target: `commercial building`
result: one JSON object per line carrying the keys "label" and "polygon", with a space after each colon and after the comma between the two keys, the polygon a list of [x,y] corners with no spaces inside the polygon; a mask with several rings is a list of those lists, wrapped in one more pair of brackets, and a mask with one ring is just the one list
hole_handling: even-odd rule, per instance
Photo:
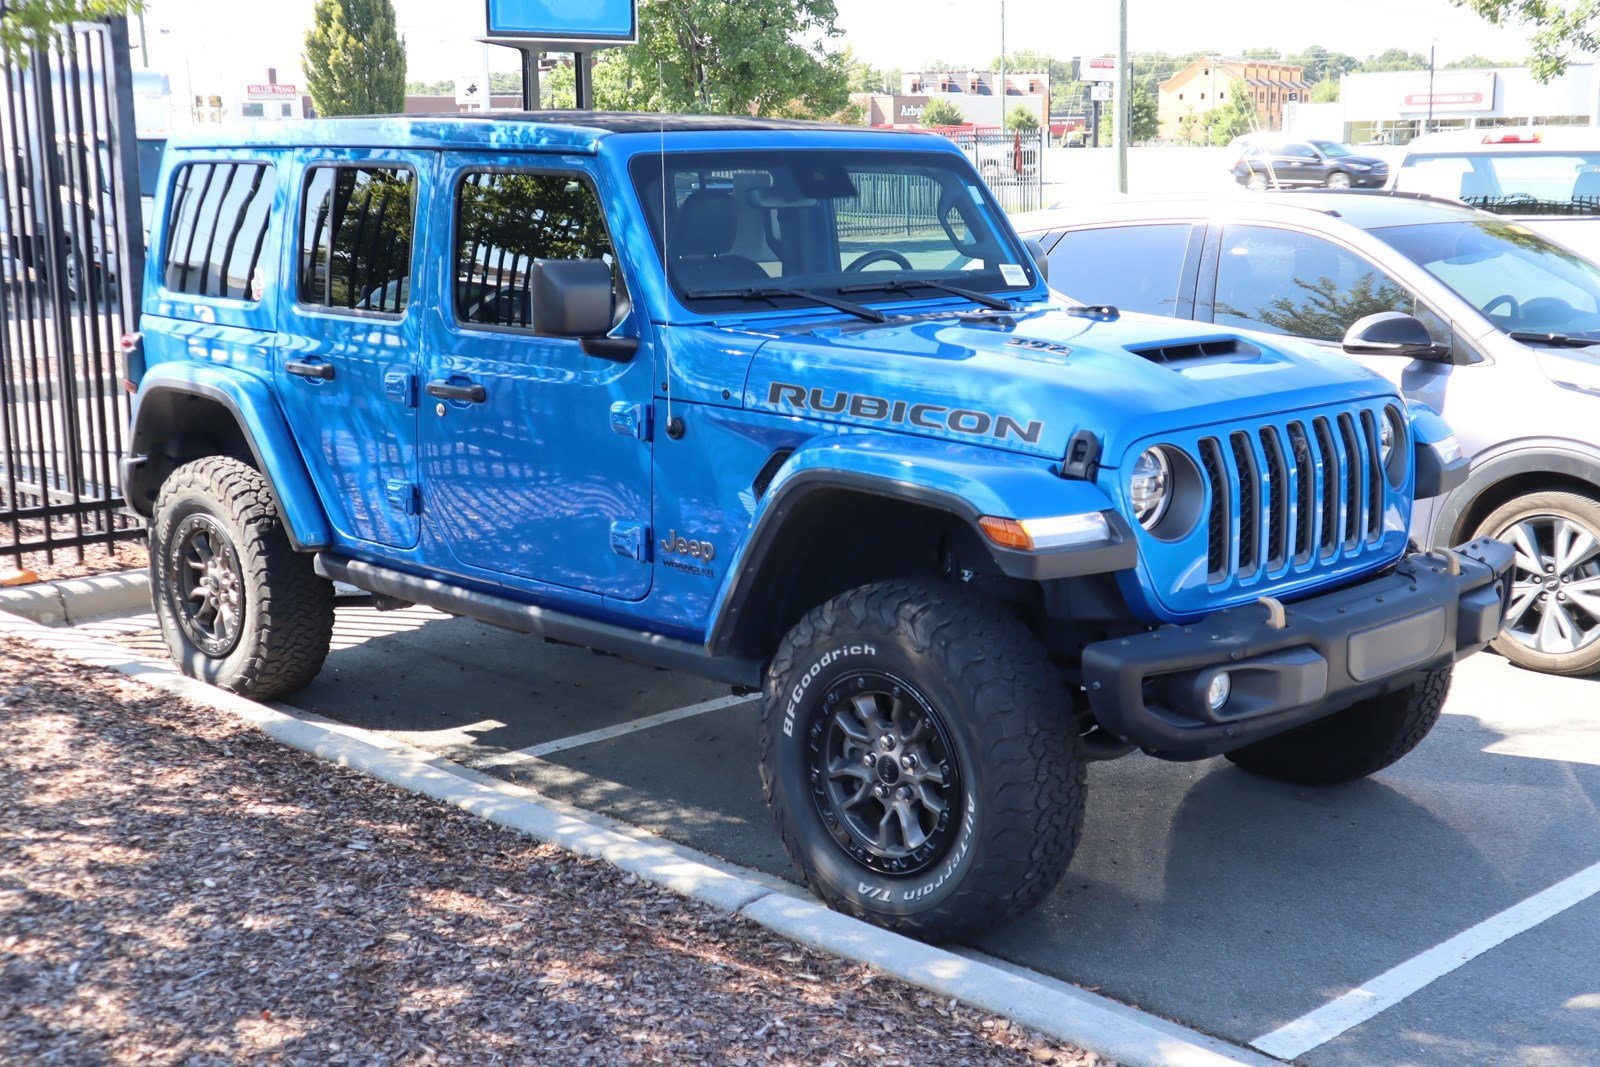
{"label": "commercial building", "polygon": [[958,71],[913,72],[902,74],[899,94],[874,94],[867,99],[866,118],[870,126],[911,128],[920,127],[923,109],[933,100],[944,100],[954,105],[964,116],[967,125],[1000,127],[1002,117],[1023,106],[1036,116],[1041,127],[1048,121],[1050,85],[1048,72],[1007,70],[1002,94],[1000,76],[996,71]]}
{"label": "commercial building", "polygon": [[1282,130],[1287,106],[1304,99],[1310,89],[1302,67],[1273,62],[1209,56],[1197,58],[1158,87],[1158,109],[1159,137],[1169,140],[1182,140],[1192,127],[1203,128],[1204,116],[1217,108],[1228,105],[1231,94],[1242,92],[1253,101],[1263,130]]}
{"label": "commercial building", "polygon": [[1527,68],[1418,71],[1347,74],[1342,80],[1340,102],[1345,142],[1405,144],[1422,131],[1527,125],[1600,125],[1600,76],[1594,63],[1570,66],[1564,74],[1547,84],[1538,83]]}

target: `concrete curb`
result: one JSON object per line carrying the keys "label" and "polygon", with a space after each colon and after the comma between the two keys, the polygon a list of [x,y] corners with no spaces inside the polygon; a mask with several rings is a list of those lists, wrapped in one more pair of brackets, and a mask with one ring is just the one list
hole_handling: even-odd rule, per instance
{"label": "concrete curb", "polygon": [[727,912],[740,914],[783,936],[857,962],[939,994],[1006,1017],[1058,1040],[1127,1064],[1172,1067],[1219,1067],[1223,1064],[1262,1067],[1280,1062],[1027,970],[923,944],[825,908],[785,883],[493,778],[398,741],[284,706],[268,707],[180,675],[168,662],[142,657],[111,642],[55,628],[0,610],[0,634],[27,640],[87,664],[112,669],[190,701],[236,716],[286,745],[410,791],[448,803],[503,826],[610,864]]}
{"label": "concrete curb", "polygon": [[143,572],[129,571],[87,578],[40,583],[0,590],[0,612],[8,612],[47,626],[75,625],[88,619],[150,610],[149,577]]}

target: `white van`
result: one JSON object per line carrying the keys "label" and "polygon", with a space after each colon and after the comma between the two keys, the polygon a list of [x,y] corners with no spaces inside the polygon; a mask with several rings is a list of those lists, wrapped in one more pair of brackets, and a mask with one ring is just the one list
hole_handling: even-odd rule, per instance
{"label": "white van", "polygon": [[1424,135],[1412,141],[1395,176],[1393,188],[1458,199],[1470,205],[1514,219],[1592,260],[1600,263],[1600,129],[1587,126],[1461,130]]}

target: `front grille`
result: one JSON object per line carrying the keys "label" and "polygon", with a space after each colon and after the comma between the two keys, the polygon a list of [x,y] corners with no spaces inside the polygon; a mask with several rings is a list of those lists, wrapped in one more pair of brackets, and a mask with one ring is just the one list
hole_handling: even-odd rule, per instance
{"label": "front grille", "polygon": [[1358,552],[1381,540],[1387,478],[1381,459],[1378,427],[1383,411],[1363,409],[1285,421],[1198,439],[1199,470],[1210,497],[1207,512],[1208,583],[1216,586],[1261,575],[1274,576],[1316,560],[1332,561]]}

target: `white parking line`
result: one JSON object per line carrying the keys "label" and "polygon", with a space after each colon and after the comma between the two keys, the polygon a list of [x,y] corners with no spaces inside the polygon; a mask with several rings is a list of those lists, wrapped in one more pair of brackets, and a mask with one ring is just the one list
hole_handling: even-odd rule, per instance
{"label": "white parking line", "polygon": [[1290,1061],[1384,1011],[1490,949],[1600,892],[1600,862],[1579,872],[1401,964],[1335,1000],[1249,1043],[1257,1050]]}
{"label": "white parking line", "polygon": [[630,721],[625,723],[547,742],[526,748],[468,761],[467,765],[476,769],[487,769],[519,765],[558,752],[595,743],[755,700],[755,694],[728,696]]}

